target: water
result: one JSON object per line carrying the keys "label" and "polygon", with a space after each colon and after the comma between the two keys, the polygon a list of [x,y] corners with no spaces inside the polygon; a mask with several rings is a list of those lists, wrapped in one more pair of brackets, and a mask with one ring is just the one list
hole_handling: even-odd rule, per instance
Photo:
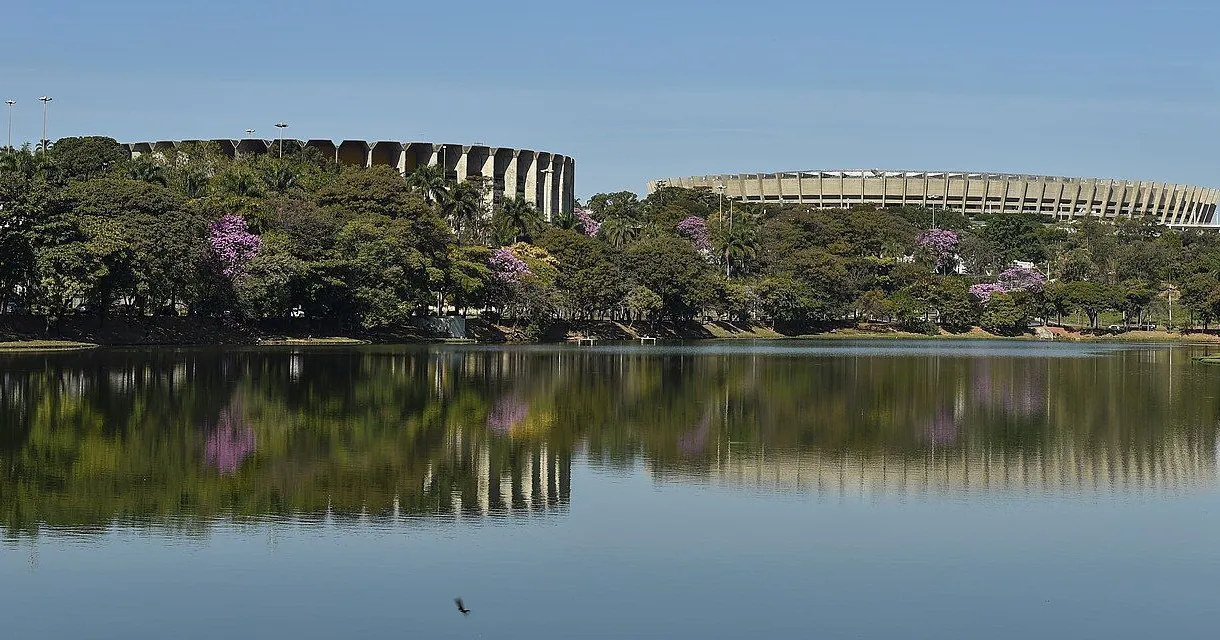
{"label": "water", "polygon": [[[283,637],[572,638],[576,637],[1089,638],[1203,637],[1214,628],[1220,506],[1216,468],[1220,368],[1191,362],[1206,348],[992,342],[897,341],[577,347],[374,347],[358,349],[122,350],[0,357],[0,605],[6,637],[190,638]],[[451,602],[460,594],[473,612],[464,619]]]}

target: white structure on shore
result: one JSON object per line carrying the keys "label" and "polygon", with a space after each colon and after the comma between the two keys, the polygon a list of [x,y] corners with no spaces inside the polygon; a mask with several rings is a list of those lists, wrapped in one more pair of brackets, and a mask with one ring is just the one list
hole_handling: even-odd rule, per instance
{"label": "white structure on shore", "polygon": [[1220,195],[1220,189],[1164,182],[975,172],[878,170],[823,170],[682,177],[648,182],[649,194],[655,191],[660,183],[673,187],[711,190],[740,201],[783,204],[804,204],[826,209],[848,208],[856,205],[889,206],[921,206],[956,210],[971,214],[1029,212],[1067,219],[1089,216],[1104,218],[1152,217],[1162,224],[1180,228],[1212,225]]}

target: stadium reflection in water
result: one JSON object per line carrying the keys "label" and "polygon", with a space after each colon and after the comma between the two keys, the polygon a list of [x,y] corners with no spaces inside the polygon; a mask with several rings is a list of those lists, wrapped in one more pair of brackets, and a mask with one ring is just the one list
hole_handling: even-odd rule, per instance
{"label": "stadium reflection in water", "polygon": [[616,473],[647,471],[657,481],[830,495],[931,494],[946,492],[1107,492],[1188,491],[1216,480],[1216,427],[1220,403],[1210,395],[1212,370],[1189,362],[1189,349],[957,343],[637,347],[413,348],[105,351],[0,357],[0,526],[9,538],[48,532],[104,531],[120,526],[205,530],[213,522],[234,520],[395,522],[565,513],[572,498],[573,464]]}

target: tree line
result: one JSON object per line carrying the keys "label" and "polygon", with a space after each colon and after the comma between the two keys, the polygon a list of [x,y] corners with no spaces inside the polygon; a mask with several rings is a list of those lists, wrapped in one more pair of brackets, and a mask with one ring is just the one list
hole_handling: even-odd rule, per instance
{"label": "tree line", "polygon": [[246,322],[287,317],[328,319],[366,328],[393,327],[420,315],[473,314],[530,328],[535,334],[562,320],[673,321],[721,319],[796,331],[873,320],[927,332],[980,326],[999,333],[1017,333],[1038,321],[1073,321],[1096,329],[1106,314],[1120,314],[1124,325],[1142,325],[1164,316],[1170,299],[1181,306],[1175,324],[1206,326],[1220,314],[1220,238],[1211,232],[1170,230],[1145,219],[1051,221],[1034,213],[968,217],[958,212],[915,207],[820,210],[808,206],[734,202],[709,191],[665,187],[642,199],[630,191],[595,195],[573,212],[548,221],[523,198],[493,199],[493,186],[476,177],[457,184],[438,167],[422,167],[404,176],[390,167],[338,167],[312,150],[291,146],[283,154],[230,158],[205,142],[133,158],[111,138],[63,138],[46,150],[7,150],[0,159],[0,313],[35,315],[53,323],[70,314],[94,315],[103,323],[112,316],[188,315]]}

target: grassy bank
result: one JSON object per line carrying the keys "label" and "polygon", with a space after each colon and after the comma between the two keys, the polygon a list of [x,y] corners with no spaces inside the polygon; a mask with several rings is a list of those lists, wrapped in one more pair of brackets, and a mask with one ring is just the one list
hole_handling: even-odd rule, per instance
{"label": "grassy bank", "polygon": [[[353,345],[440,342],[463,343],[557,343],[592,337],[596,342],[632,342],[644,338],[691,341],[710,340],[752,340],[945,339],[1040,340],[1034,330],[1018,336],[995,335],[976,327],[968,331],[927,334],[904,331],[883,323],[845,324],[820,328],[778,328],[739,322],[655,322],[626,324],[612,321],[558,321],[540,333],[523,324],[494,323],[476,318],[467,319],[467,339],[452,339],[413,327],[373,330],[314,322],[278,322],[247,326],[221,320],[201,318],[114,318],[102,323],[94,319],[70,319],[49,330],[40,322],[14,323],[12,318],[0,317],[0,351],[22,351],[83,349],[100,345],[121,346],[201,346],[234,345],[345,346]],[[1035,329],[1053,335],[1055,341],[1220,344],[1218,333],[1151,331],[1107,332],[1055,327]]]}
{"label": "grassy bank", "polygon": [[81,342],[54,340],[20,340],[18,341],[0,341],[0,352],[22,352],[45,351],[56,351],[79,350],[97,348],[97,344]]}

